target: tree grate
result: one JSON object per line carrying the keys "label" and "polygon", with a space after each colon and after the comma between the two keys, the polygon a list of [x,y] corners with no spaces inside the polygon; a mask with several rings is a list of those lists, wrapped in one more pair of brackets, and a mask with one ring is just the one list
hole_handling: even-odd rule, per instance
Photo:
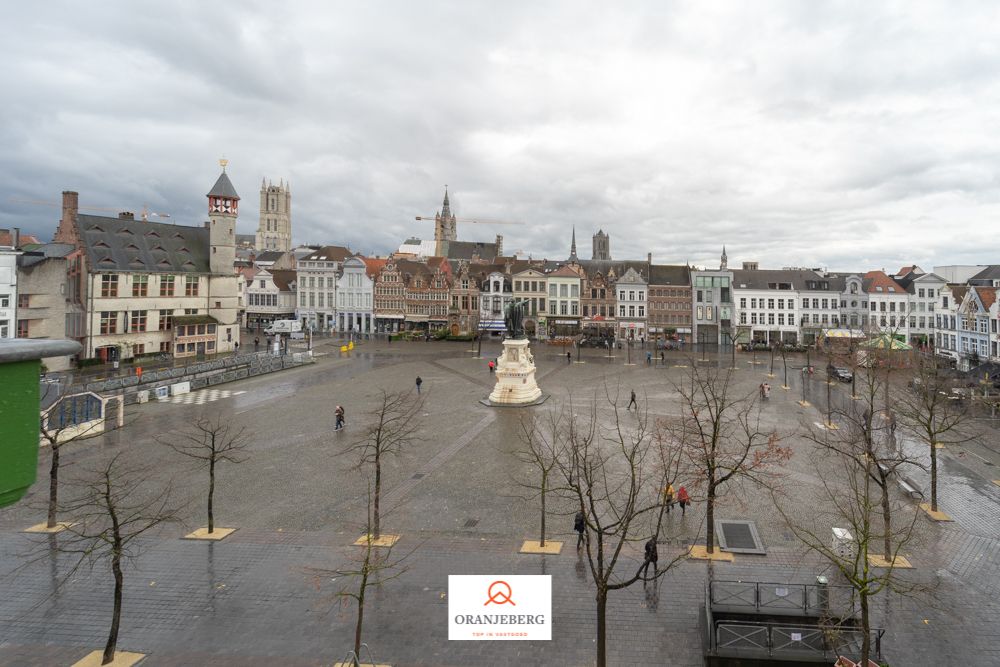
{"label": "tree grate", "polygon": [[474,527],[479,523],[479,519],[472,518],[468,518],[465,522],[463,528],[470,528]]}
{"label": "tree grate", "polygon": [[421,479],[426,475],[423,473],[417,473],[413,475],[412,475],[411,479],[413,479],[417,480]]}
{"label": "tree grate", "polygon": [[716,532],[718,536],[720,548],[728,552],[739,553],[766,555],[766,551],[757,532],[754,522],[739,520],[717,520],[716,525]]}

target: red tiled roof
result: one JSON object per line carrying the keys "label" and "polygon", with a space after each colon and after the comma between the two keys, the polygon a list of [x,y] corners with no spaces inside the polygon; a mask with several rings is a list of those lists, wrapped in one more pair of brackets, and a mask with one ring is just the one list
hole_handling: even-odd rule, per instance
{"label": "red tiled roof", "polygon": [[[863,275],[865,291],[870,294],[874,292],[883,293],[890,293],[905,294],[906,290],[901,285],[881,271],[871,271]],[[877,290],[876,287],[882,287],[881,291]]]}
{"label": "red tiled roof", "polygon": [[[0,246],[13,246],[13,236],[11,231],[5,229],[0,231]],[[19,237],[19,247],[30,244],[41,244],[41,241],[33,235],[27,234],[21,234]]]}
{"label": "red tiled roof", "polygon": [[386,259],[378,259],[374,258],[360,257],[365,264],[366,268],[366,272],[369,277],[374,278],[382,271],[387,261]]}

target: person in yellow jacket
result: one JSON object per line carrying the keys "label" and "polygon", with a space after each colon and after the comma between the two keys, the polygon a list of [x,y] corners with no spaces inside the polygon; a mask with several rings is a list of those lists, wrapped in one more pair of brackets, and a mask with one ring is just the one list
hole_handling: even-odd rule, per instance
{"label": "person in yellow jacket", "polygon": [[675,492],[674,488],[672,484],[668,482],[667,486],[663,489],[663,501],[666,507],[666,512],[669,513],[673,504],[675,500]]}

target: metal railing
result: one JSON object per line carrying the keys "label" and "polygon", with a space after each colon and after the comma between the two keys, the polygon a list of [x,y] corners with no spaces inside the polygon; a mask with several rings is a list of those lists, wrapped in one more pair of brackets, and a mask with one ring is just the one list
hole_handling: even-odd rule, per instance
{"label": "metal railing", "polygon": [[[788,656],[792,654],[831,658],[840,653],[858,654],[865,634],[861,629],[834,625],[797,625],[769,622],[735,621],[720,620],[714,622],[712,629],[712,649],[719,652],[741,654],[748,656],[765,654],[769,657]],[[885,629],[872,629],[870,637],[875,660],[881,659],[881,640]]]}
{"label": "metal railing", "polygon": [[821,584],[796,584],[765,582],[714,580],[708,584],[708,599],[712,608],[724,607],[736,610],[763,613],[772,612],[776,613],[789,612],[820,616],[832,613],[842,617],[855,614],[857,607],[852,588],[848,586]]}

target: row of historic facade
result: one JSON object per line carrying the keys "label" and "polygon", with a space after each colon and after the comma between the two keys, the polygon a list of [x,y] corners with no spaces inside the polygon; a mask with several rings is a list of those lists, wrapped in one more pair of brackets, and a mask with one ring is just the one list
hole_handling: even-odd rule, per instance
{"label": "row of historic facade", "polygon": [[808,268],[760,269],[754,261],[731,269],[724,249],[717,270],[654,263],[650,254],[643,260],[612,260],[608,234],[597,232],[592,259],[578,259],[574,232],[568,259],[559,261],[503,256],[501,237],[494,243],[463,242],[449,237],[435,240],[445,257],[406,251],[426,245],[416,240],[385,257],[364,257],[340,245],[288,247],[290,197],[284,185],[262,184],[261,229],[282,237],[263,252],[241,248],[235,233],[239,197],[224,170],[208,194],[208,221],[198,227],[140,220],[127,213],[114,217],[81,214],[76,192],[63,192],[63,212],[52,243],[23,243],[0,235],[0,290],[0,337],[72,338],[84,344],[83,358],[116,359],[155,353],[181,357],[234,351],[240,328],[261,329],[274,320],[297,319],[311,330],[366,333],[441,332],[456,336],[501,334],[505,305],[516,299],[526,304],[525,329],[534,338],[589,338],[724,345],[755,342],[811,344],[833,331],[852,336],[886,331],[907,344],[934,350],[964,365],[1000,357],[996,290],[1000,287],[999,266],[904,267],[898,271],[834,272]]}

